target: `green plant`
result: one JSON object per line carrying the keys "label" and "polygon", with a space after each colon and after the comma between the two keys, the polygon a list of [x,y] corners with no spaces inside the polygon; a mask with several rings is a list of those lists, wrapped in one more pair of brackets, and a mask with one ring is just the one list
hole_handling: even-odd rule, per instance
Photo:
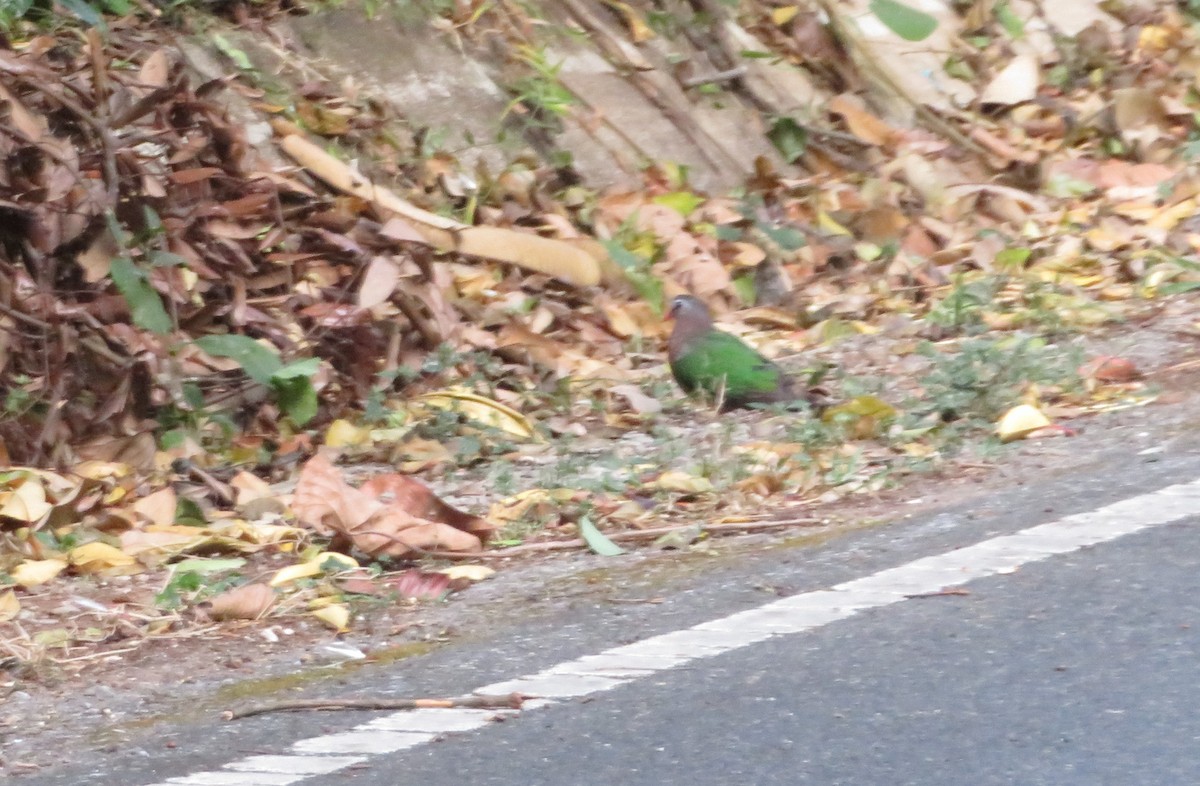
{"label": "green plant", "polygon": [[210,355],[230,358],[236,361],[252,380],[267,387],[273,391],[282,411],[298,426],[302,426],[315,416],[317,409],[317,395],[311,379],[320,366],[319,358],[305,358],[285,364],[275,349],[247,336],[235,334],[220,334],[201,337],[194,343]]}
{"label": "green plant", "polygon": [[155,605],[163,609],[172,610],[210,598],[241,583],[244,579],[236,570],[246,564],[243,558],[214,559],[195,558],[185,560],[172,566],[171,571],[163,588],[155,597]]}
{"label": "green plant", "polygon": [[603,242],[611,258],[621,267],[630,283],[642,298],[646,300],[657,314],[661,315],[665,307],[665,293],[663,282],[654,275],[651,269],[651,260],[628,249],[619,239],[620,231],[617,237]]}
{"label": "green plant", "polygon": [[513,96],[501,116],[502,120],[514,114],[519,116],[525,128],[557,131],[561,125],[561,118],[566,115],[577,102],[575,95],[563,85],[558,76],[563,64],[550,62],[544,49],[527,46],[518,48],[518,60],[529,68],[529,73],[517,79],[507,87]]}
{"label": "green plant", "polygon": [[1031,384],[1064,388],[1078,386],[1081,382],[1077,370],[1083,357],[1078,350],[1049,344],[1044,339],[1018,335],[1010,335],[999,338],[981,337],[960,341],[951,351],[927,342],[918,347],[918,353],[932,361],[932,368],[921,380],[923,397],[907,407],[917,413],[936,413],[946,420],[961,419],[991,422],[1005,410],[1016,403],[1022,391]]}
{"label": "green plant", "polygon": [[926,320],[929,324],[955,332],[972,332],[984,328],[983,315],[986,308],[992,304],[1003,283],[999,277],[991,276],[967,280],[961,272],[957,277],[953,286],[943,298],[932,306],[926,316]]}

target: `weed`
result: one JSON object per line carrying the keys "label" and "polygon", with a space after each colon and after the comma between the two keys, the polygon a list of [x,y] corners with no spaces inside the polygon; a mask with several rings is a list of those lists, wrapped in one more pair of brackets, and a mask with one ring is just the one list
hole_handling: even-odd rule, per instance
{"label": "weed", "polygon": [[1045,340],[1017,334],[999,338],[983,337],[963,340],[953,347],[954,352],[927,342],[918,347],[918,353],[933,361],[932,369],[921,379],[922,399],[910,403],[909,410],[919,414],[937,413],[945,422],[958,419],[990,422],[1017,401],[1022,391],[1030,385],[1073,387],[1081,383],[1077,370],[1082,357],[1077,349],[1048,344]]}
{"label": "weed", "polygon": [[547,130],[555,132],[561,130],[561,118],[568,114],[578,100],[559,80],[562,63],[551,63],[544,49],[530,46],[521,46],[518,51],[518,60],[529,68],[529,73],[513,82],[508,88],[513,97],[501,115],[502,120],[512,115],[518,117],[523,130]]}

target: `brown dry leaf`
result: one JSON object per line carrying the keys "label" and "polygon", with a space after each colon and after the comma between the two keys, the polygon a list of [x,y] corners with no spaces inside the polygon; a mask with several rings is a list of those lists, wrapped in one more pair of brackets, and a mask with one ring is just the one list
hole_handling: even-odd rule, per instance
{"label": "brown dry leaf", "polygon": [[437,599],[442,597],[451,590],[452,578],[443,573],[422,571],[418,569],[410,569],[396,576],[387,579],[382,582],[404,599]]}
{"label": "brown dry leaf", "polygon": [[266,613],[276,600],[276,594],[270,586],[262,583],[251,583],[224,592],[212,598],[206,613],[214,620],[227,620],[240,619],[251,620],[260,618]]}
{"label": "brown dry leaf", "polygon": [[550,275],[575,286],[594,286],[602,282],[601,262],[586,249],[563,241],[495,226],[469,226],[418,208],[389,190],[375,185],[321,148],[297,134],[289,134],[281,142],[281,147],[300,163],[331,186],[363,198],[414,223],[426,241],[446,251],[453,250],[465,255],[507,262]]}
{"label": "brown dry leaf", "polygon": [[1079,369],[1079,374],[1085,378],[1095,379],[1100,382],[1108,382],[1117,383],[1130,382],[1141,377],[1141,373],[1134,362],[1127,358],[1115,356],[1102,356],[1096,358]]}
{"label": "brown dry leaf", "polygon": [[454,454],[441,442],[419,438],[412,438],[396,445],[391,454],[390,462],[403,472],[409,474],[421,472],[452,460]]}
{"label": "brown dry leaf", "polygon": [[368,309],[385,302],[390,298],[400,280],[400,267],[393,259],[380,255],[372,258],[363,276],[358,295],[358,304],[361,308]]}
{"label": "brown dry leaf", "polygon": [[450,525],[455,528],[478,535],[485,540],[497,527],[485,519],[463,512],[444,502],[419,480],[405,475],[393,473],[374,477],[363,484],[361,491],[392,507],[418,518]]}
{"label": "brown dry leaf", "polygon": [[139,71],[139,82],[144,86],[156,88],[166,86],[170,69],[170,61],[167,51],[162,47],[153,52],[145,59]]}
{"label": "brown dry leaf", "polygon": [[1123,138],[1127,143],[1140,145],[1143,150],[1162,137],[1169,135],[1170,122],[1158,91],[1143,88],[1130,87],[1113,90],[1113,111],[1114,121]]}
{"label": "brown dry leaf", "polygon": [[135,502],[132,507],[135,513],[152,524],[158,526],[171,526],[174,522],[178,503],[176,494],[173,488],[165,487]]}
{"label": "brown dry leaf", "polygon": [[301,473],[291,506],[299,519],[323,534],[341,534],[350,538],[356,547],[371,555],[401,556],[415,550],[438,551],[474,551],[482,548],[482,539],[495,528],[483,519],[461,512],[443,502],[418,481],[399,475],[381,476],[359,490],[349,486],[335,467],[321,454],[308,461]]}
{"label": "brown dry leaf", "polygon": [[891,143],[896,133],[895,129],[872,113],[861,98],[853,94],[843,93],[830,100],[826,109],[832,114],[841,116],[852,134],[867,143],[878,146],[886,146]]}
{"label": "brown dry leaf", "polygon": [[382,503],[345,482],[340,472],[325,456],[318,454],[306,463],[299,475],[291,506],[299,521],[324,535],[347,534],[360,526],[384,507]]}

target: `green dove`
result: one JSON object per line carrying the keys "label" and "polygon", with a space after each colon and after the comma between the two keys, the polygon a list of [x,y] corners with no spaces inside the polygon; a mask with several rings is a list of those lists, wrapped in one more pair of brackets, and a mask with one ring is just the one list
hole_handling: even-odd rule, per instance
{"label": "green dove", "polygon": [[807,398],[806,392],[797,392],[793,382],[781,368],[735,336],[715,329],[710,310],[701,300],[689,295],[680,295],[672,299],[668,313],[674,324],[668,343],[668,360],[673,377],[686,393],[701,391],[717,399],[722,411],[757,404],[791,402]]}

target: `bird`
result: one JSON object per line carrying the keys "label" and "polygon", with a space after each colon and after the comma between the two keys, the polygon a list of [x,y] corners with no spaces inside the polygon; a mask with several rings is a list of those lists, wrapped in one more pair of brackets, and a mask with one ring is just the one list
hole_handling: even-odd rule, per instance
{"label": "bird", "polygon": [[716,398],[720,412],[758,404],[787,403],[809,399],[807,391],[797,391],[795,382],[778,366],[736,336],[716,329],[709,309],[703,301],[691,295],[678,295],[671,300],[667,315],[674,323],[668,342],[668,361],[674,379],[686,393],[703,392]]}

